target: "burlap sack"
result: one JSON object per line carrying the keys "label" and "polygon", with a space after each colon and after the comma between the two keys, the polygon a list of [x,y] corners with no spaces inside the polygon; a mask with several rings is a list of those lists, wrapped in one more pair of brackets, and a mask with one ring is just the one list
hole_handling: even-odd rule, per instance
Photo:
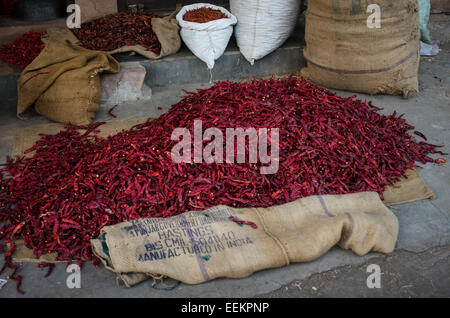
{"label": "burlap sack", "polygon": [[[23,155],[24,151],[32,147],[40,138],[39,133],[50,134],[56,134],[64,129],[64,125],[55,123],[47,124],[33,125],[28,127],[22,128],[15,134],[11,153],[12,157],[19,155]],[[122,130],[129,129],[138,124],[145,122],[148,118],[131,118],[133,119],[117,120],[108,121],[96,129],[99,131],[98,136],[105,138],[121,132]],[[26,156],[32,156],[34,152],[26,153]],[[83,130],[79,131],[83,133]]]}
{"label": "burlap sack", "polygon": [[[199,212],[188,212],[168,219],[154,218],[145,218],[106,227],[102,230],[100,238],[92,241],[93,251],[102,260],[106,267],[121,276],[128,273],[136,273],[145,274],[152,277],[162,275],[190,284],[197,284],[220,277],[239,278],[248,276],[259,270],[284,266],[297,262],[307,262],[315,260],[337,244],[344,249],[350,249],[359,256],[371,252],[391,253],[395,246],[399,229],[397,218],[381,201],[377,193],[365,192],[345,195],[312,196],[279,206],[264,208],[235,209],[224,206],[220,206]],[[230,217],[256,224],[257,228],[236,223]]]}
{"label": "burlap sack", "polygon": [[34,104],[34,108],[36,112],[54,121],[79,125],[85,125],[92,122],[98,109],[101,98],[101,92],[99,74],[104,71],[115,73],[119,72],[120,66],[118,62],[107,53],[87,50],[78,46],[52,39],[48,39],[45,48],[37,58],[23,70],[18,82],[18,95],[17,116],[21,114]]}
{"label": "burlap sack", "polygon": [[383,203],[388,206],[402,204],[422,200],[429,199],[434,200],[435,196],[433,192],[427,185],[423,179],[415,169],[411,169],[406,171],[407,178],[402,178],[391,186],[387,186],[383,194]]}
{"label": "burlap sack", "polygon": [[302,69],[301,74],[306,78],[318,84],[331,88],[374,94],[380,93],[385,94],[401,95],[408,97],[418,91],[418,77],[420,34],[419,25],[419,16],[417,0],[382,0],[375,2],[381,7],[381,28],[369,28],[366,22],[371,13],[367,13],[367,1],[359,0],[354,1],[340,0],[316,0],[308,2],[308,7],[306,15],[306,29],[305,33],[306,47],[304,54],[308,66]]}
{"label": "burlap sack", "polygon": [[[174,18],[179,9],[179,8],[169,15],[161,18],[154,18],[151,20],[152,28],[156,35],[161,45],[160,55],[147,50],[142,46],[138,45],[121,47],[115,50],[106,52],[110,54],[129,52],[135,52],[149,59],[158,59],[178,52],[181,46],[181,39],[179,35],[179,28],[177,20]],[[75,44],[79,42],[78,38],[68,29],[61,29],[58,31],[52,30],[52,34],[53,34],[62,39],[67,40]]]}
{"label": "burlap sack", "polygon": [[81,16],[81,23],[104,16],[104,15],[118,13],[118,0],[74,0],[74,3],[80,6]]}

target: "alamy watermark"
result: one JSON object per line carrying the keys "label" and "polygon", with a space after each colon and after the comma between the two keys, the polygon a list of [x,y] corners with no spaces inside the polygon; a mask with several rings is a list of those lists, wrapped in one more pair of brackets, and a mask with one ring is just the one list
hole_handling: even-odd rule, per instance
{"label": "alamy watermark", "polygon": [[375,264],[370,264],[367,268],[366,272],[370,274],[366,280],[366,284],[369,289],[377,288],[377,289],[381,288],[381,269],[379,265]]}
{"label": "alamy watermark", "polygon": [[375,4],[369,4],[367,8],[366,13],[371,13],[367,19],[367,27],[370,29],[378,28],[377,29],[381,28],[381,8],[379,5]]}
{"label": "alamy watermark", "polygon": [[81,269],[79,265],[77,264],[71,264],[67,267],[66,272],[71,274],[66,278],[66,286],[70,289],[72,289],[77,288],[77,289],[81,288]]}
{"label": "alamy watermark", "polygon": [[66,21],[66,24],[69,29],[80,28],[81,26],[81,9],[79,5],[75,4],[70,4],[67,8],[67,13],[69,13],[69,15]]}
{"label": "alamy watermark", "polygon": [[[192,137],[190,131],[186,128],[176,128],[171,135],[171,139],[179,142],[172,148],[171,157],[174,163],[225,163],[246,163],[246,143],[248,139],[248,162],[254,164],[258,162],[267,166],[261,166],[260,169],[261,174],[275,174],[279,168],[279,128],[273,128],[270,129],[266,128],[228,128],[225,129],[225,144],[223,134],[221,130],[217,128],[208,128],[203,132],[201,120],[194,120],[194,138],[192,144]],[[270,155],[267,147],[270,141]],[[203,147],[206,140],[207,144]],[[225,158],[224,155],[224,147],[225,149]]]}
{"label": "alamy watermark", "polygon": [[[77,4],[69,4],[66,11],[69,14],[66,22],[68,29],[81,28],[81,7]],[[377,29],[381,28],[381,7],[377,4],[369,4],[366,9],[366,13],[370,13],[367,19],[367,27],[371,29],[377,28]],[[355,8],[353,8],[352,11],[359,12],[361,11],[355,11]]]}

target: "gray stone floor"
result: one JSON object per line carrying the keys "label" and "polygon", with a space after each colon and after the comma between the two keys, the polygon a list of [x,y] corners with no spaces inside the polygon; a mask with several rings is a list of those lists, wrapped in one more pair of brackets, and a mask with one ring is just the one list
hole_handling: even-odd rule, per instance
{"label": "gray stone floor", "polygon": [[[85,264],[81,273],[81,289],[68,289],[65,282],[69,274],[65,270],[65,264],[58,264],[50,277],[44,278],[46,269],[38,269],[36,264],[20,264],[19,269],[24,278],[22,287],[26,297],[238,297],[262,296],[267,297],[350,297],[354,296],[393,297],[450,296],[449,272],[450,216],[450,173],[449,162],[441,166],[429,163],[419,172],[436,195],[436,199],[394,206],[392,210],[399,218],[400,230],[396,250],[389,256],[373,253],[360,257],[351,252],[335,248],[314,262],[294,264],[281,268],[261,271],[243,279],[219,279],[199,285],[180,285],[172,290],[163,290],[174,282],[168,282],[152,286],[151,282],[145,282],[130,289],[116,285],[115,275],[104,269],[96,269],[90,264]],[[443,152],[450,153],[450,35],[450,16],[436,15],[432,18],[431,32],[441,47],[440,55],[432,58],[422,58],[420,68],[420,93],[408,100],[392,96],[370,96],[358,94],[359,98],[370,100],[377,106],[384,107],[383,113],[404,112],[406,120],[427,136],[430,143],[444,144]],[[150,103],[134,103],[119,105],[115,111],[119,119],[160,115],[183,95],[182,89],[191,90],[209,85],[194,84],[153,89],[153,97]],[[24,126],[49,122],[31,113],[27,122],[15,118],[15,103],[1,100],[0,131],[0,162],[10,152],[14,134]],[[366,284],[366,266],[373,263],[380,265],[382,273],[381,289],[369,290]],[[0,291],[0,297],[24,297],[15,292],[15,281],[9,281]],[[111,105],[103,105],[96,120],[108,119],[106,113]],[[338,92],[348,97],[354,93]],[[5,279],[8,273],[4,272],[0,278]],[[158,110],[158,105],[164,109]]]}

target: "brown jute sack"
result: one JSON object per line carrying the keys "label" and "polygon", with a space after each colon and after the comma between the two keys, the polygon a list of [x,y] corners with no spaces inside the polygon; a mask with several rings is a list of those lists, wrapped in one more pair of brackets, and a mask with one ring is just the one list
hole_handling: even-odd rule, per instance
{"label": "brown jute sack", "polygon": [[[221,206],[198,212],[189,212],[170,218],[143,218],[103,228],[99,239],[92,240],[93,251],[104,263],[106,267],[119,275],[130,273],[146,274],[153,277],[161,275],[175,279],[188,284],[196,284],[222,277],[236,278],[245,277],[259,270],[284,266],[291,263],[314,261],[337,244],[344,249],[350,249],[359,256],[371,252],[392,253],[396,243],[398,232],[398,222],[396,217],[382,202],[376,193],[365,192],[346,195],[311,196],[284,205],[267,208],[256,208],[238,209]],[[257,228],[246,225],[240,225],[231,220],[230,216],[242,221],[253,222]]]}
{"label": "brown jute sack", "polygon": [[74,0],[74,3],[80,6],[81,16],[81,22],[83,22],[98,18],[107,14],[113,14],[118,12],[118,1],[114,0]]}
{"label": "brown jute sack", "polygon": [[306,47],[304,54],[308,66],[302,69],[301,75],[318,84],[331,88],[374,94],[380,93],[384,94],[401,95],[409,97],[418,91],[418,77],[420,34],[419,25],[419,16],[417,0],[382,0],[375,2],[381,9],[381,28],[369,28],[367,24],[368,17],[372,14],[366,12],[368,3],[362,0],[351,1],[347,0],[316,0],[308,2],[308,7],[306,15],[306,29],[305,33]]}
{"label": "brown jute sack", "polygon": [[[156,35],[161,45],[161,50],[159,54],[146,50],[142,45],[128,46],[124,46],[112,51],[106,52],[110,54],[129,52],[135,52],[149,59],[159,59],[166,56],[174,54],[179,51],[181,44],[181,39],[179,35],[179,26],[175,16],[178,11],[178,9],[171,14],[161,18],[155,18],[151,19],[152,28]],[[51,35],[75,44],[79,42],[78,38],[68,29],[51,29],[50,31]],[[88,22],[93,20],[89,20]]]}
{"label": "brown jute sack", "polygon": [[153,18],[151,21],[152,27],[161,45],[161,49],[160,54],[155,54],[154,52],[148,51],[143,47],[139,45],[133,46],[125,46],[117,49],[113,51],[109,52],[110,54],[134,51],[135,52],[147,58],[152,59],[158,59],[178,52],[181,46],[181,40],[179,34],[179,27],[177,22],[173,15],[162,18]]}
{"label": "brown jute sack", "polygon": [[18,116],[34,104],[34,108],[36,112],[54,121],[79,125],[85,125],[92,122],[98,109],[101,98],[101,92],[99,74],[104,71],[115,73],[119,72],[120,66],[118,62],[107,53],[92,51],[54,39],[48,39],[45,48],[37,58],[23,70],[18,83],[18,99],[17,112]]}

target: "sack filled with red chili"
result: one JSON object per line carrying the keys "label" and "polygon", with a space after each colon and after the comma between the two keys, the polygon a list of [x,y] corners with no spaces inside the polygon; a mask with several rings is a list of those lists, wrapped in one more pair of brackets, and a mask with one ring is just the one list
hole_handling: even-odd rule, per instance
{"label": "sack filled with red chili", "polygon": [[16,39],[13,43],[4,45],[0,45],[0,60],[4,62],[12,64],[21,69],[23,69],[31,63],[41,52],[45,46],[41,39],[46,33],[44,32],[36,32],[30,31],[25,33]]}
{"label": "sack filled with red chili", "polygon": [[219,10],[206,7],[196,9],[187,11],[183,16],[183,20],[190,22],[202,23],[206,23],[212,21],[224,18],[229,18],[223,12]]}
{"label": "sack filled with red chili", "polygon": [[71,30],[78,40],[78,45],[91,50],[97,50],[107,52],[111,54],[133,51],[150,59],[157,59],[177,52],[181,46],[181,40],[179,36],[179,28],[177,23],[172,14],[167,16],[162,17],[150,12],[141,10],[134,12],[124,11],[91,21],[83,23],[79,29]]}
{"label": "sack filled with red chili", "polygon": [[153,52],[159,54],[161,46],[152,28],[151,22],[152,18],[159,17],[158,15],[141,11],[135,12],[131,12],[125,11],[114,14],[82,24],[81,28],[72,30],[79,40],[81,46],[92,50],[109,51],[113,51],[121,47],[126,46],[140,45]]}
{"label": "sack filled with red chili", "polygon": [[237,19],[229,11],[222,7],[209,4],[200,3],[185,6],[181,8],[176,17],[181,28],[180,35],[183,41],[193,54],[206,63],[207,67],[210,69],[214,68],[215,61],[221,57],[226,49],[233,31],[233,26],[237,23]]}

